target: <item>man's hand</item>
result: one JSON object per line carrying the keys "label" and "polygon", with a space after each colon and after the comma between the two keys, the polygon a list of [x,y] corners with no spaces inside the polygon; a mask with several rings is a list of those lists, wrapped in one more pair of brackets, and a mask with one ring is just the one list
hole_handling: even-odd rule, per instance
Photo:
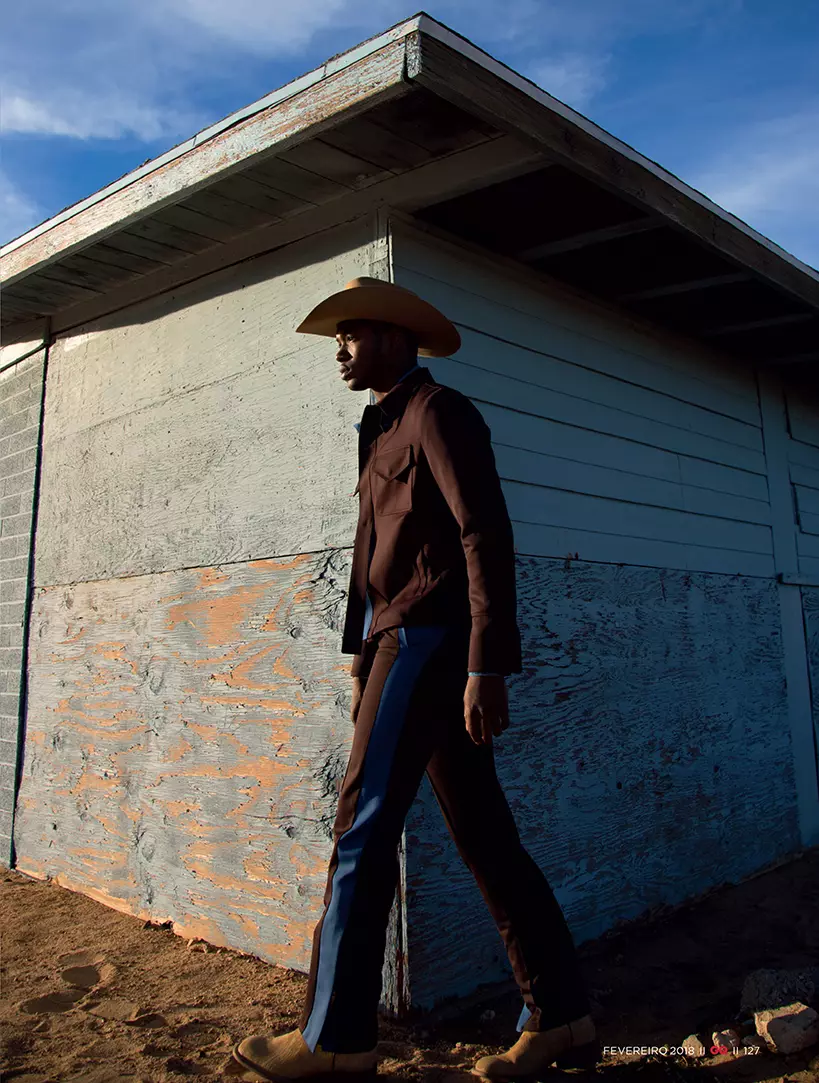
{"label": "man's hand", "polygon": [[353,687],[351,711],[351,721],[355,724],[357,720],[360,705],[366,683],[366,678],[356,676],[352,678],[353,683]]}
{"label": "man's hand", "polygon": [[493,735],[498,736],[509,726],[507,690],[504,676],[486,675],[488,676],[468,676],[464,698],[464,717],[467,730],[474,743],[491,745]]}

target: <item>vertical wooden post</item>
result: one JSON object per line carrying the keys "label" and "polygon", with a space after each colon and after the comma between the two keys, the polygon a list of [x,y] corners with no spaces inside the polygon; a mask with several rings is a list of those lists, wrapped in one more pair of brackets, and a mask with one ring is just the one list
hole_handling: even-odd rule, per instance
{"label": "vertical wooden post", "polygon": [[797,583],[783,582],[783,577],[798,578],[799,569],[795,518],[788,458],[788,426],[781,375],[769,368],[757,370],[757,375],[771,510],[774,558],[777,571],[788,707],[800,832],[803,845],[808,847],[819,843],[819,783],[815,733],[801,587]]}

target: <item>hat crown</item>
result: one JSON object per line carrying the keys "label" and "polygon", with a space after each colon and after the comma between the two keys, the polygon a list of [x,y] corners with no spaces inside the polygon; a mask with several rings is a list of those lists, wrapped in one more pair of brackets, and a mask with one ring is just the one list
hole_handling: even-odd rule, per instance
{"label": "hat crown", "polygon": [[349,281],[344,288],[346,290],[351,289],[373,287],[385,288],[416,296],[413,292],[403,287],[390,282],[367,276],[359,276]]}
{"label": "hat crown", "polygon": [[361,275],[351,280],[340,290],[321,301],[296,328],[298,332],[337,337],[339,324],[354,320],[365,320],[391,323],[412,330],[418,338],[418,353],[423,356],[447,356],[459,349],[461,344],[460,336],[455,326],[436,308],[417,294],[403,286],[370,276]]}

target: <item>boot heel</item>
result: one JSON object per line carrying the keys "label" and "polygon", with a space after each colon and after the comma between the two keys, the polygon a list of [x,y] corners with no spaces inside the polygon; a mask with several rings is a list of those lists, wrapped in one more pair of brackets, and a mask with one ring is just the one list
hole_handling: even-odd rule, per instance
{"label": "boot heel", "polygon": [[598,1037],[590,1041],[573,1047],[557,1057],[554,1062],[555,1066],[560,1069],[567,1068],[584,1068],[589,1069],[594,1068],[601,1058],[602,1046]]}

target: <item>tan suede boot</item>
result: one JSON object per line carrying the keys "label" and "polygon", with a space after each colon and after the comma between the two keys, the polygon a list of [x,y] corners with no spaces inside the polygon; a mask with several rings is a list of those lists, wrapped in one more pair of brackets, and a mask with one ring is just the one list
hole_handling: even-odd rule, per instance
{"label": "tan suede boot", "polygon": [[319,1042],[314,1052],[309,1049],[300,1030],[296,1029],[282,1035],[271,1037],[260,1035],[246,1038],[234,1047],[232,1055],[238,1063],[265,1079],[278,1083],[287,1083],[291,1080],[333,1078],[336,1082],[340,1077],[376,1079],[377,1074],[377,1047],[365,1052],[343,1053],[322,1050]]}
{"label": "tan suede boot", "polygon": [[561,1068],[593,1068],[600,1057],[600,1043],[591,1016],[587,1015],[569,1023],[542,1032],[522,1031],[516,1043],[503,1054],[486,1056],[478,1059],[471,1073],[494,1081],[533,1078],[552,1065]]}

